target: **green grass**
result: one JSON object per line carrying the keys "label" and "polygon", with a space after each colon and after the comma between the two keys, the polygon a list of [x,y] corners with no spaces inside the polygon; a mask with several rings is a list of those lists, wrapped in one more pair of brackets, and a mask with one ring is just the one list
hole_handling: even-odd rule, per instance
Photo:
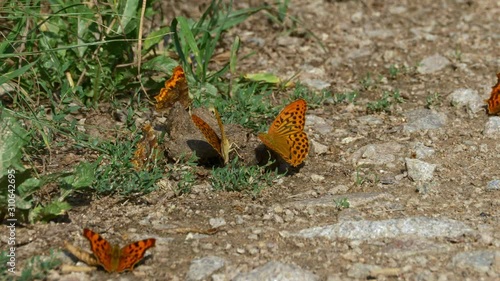
{"label": "green grass", "polygon": [[337,209],[341,210],[342,209],[346,209],[350,207],[350,203],[347,198],[341,198],[337,200],[334,200],[335,204]]}
{"label": "green grass", "polygon": [[441,95],[437,92],[435,92],[428,95],[427,94],[426,101],[426,107],[430,109],[431,108],[439,106],[442,104],[442,99]]}
{"label": "green grass", "polygon": [[[11,273],[6,273],[8,268],[6,264],[9,259],[6,255],[6,252],[2,252],[0,259],[0,269],[3,271],[0,274],[1,280],[21,280],[25,281],[34,280],[44,280],[48,275],[50,270],[54,269],[61,265],[61,261],[57,258],[55,252],[51,251],[50,256],[35,256],[30,259],[24,266],[22,270],[19,268],[19,264],[16,264],[16,273],[20,272],[20,276],[14,278],[14,275]],[[16,261],[19,263],[19,260]]]}
{"label": "green grass", "polygon": [[389,78],[394,79],[396,79],[400,72],[399,68],[395,65],[391,64],[389,68]]}
{"label": "green grass", "polygon": [[281,175],[273,171],[267,171],[265,167],[253,166],[243,166],[238,163],[238,159],[236,158],[223,168],[218,168],[213,170],[210,182],[214,190],[234,191],[241,192],[241,191],[248,192],[255,196],[259,194],[265,187],[271,186],[273,180],[278,179]]}
{"label": "green grass", "polygon": [[393,91],[384,91],[382,96],[379,100],[372,102],[367,103],[367,111],[370,112],[389,112],[391,111],[394,104],[403,103],[403,99],[400,94],[398,89],[397,91],[397,89]]}
{"label": "green grass", "polygon": [[332,98],[334,104],[345,103],[343,102],[350,103],[355,103],[355,99],[359,96],[359,92],[357,91],[350,91],[352,92],[340,93],[336,93]]}
{"label": "green grass", "polygon": [[[29,7],[20,1],[11,1],[1,4],[8,32],[0,44],[0,87],[17,90],[5,92],[12,102],[0,104],[0,155],[6,160],[0,170],[0,183],[7,183],[9,167],[16,171],[16,200],[19,220],[33,223],[37,221],[47,222],[68,211],[72,207],[67,201],[68,197],[90,192],[126,196],[154,191],[159,179],[165,178],[177,181],[176,193],[187,193],[199,180],[195,172],[195,159],[185,159],[179,163],[166,163],[166,159],[159,159],[142,171],[135,171],[130,161],[141,135],[135,123],[137,113],[152,110],[151,97],[163,86],[164,78],[157,78],[159,74],[169,74],[176,65],[181,64],[185,70],[194,106],[215,105],[225,122],[238,123],[257,132],[267,130],[269,120],[273,120],[283,106],[297,98],[306,98],[311,109],[320,106],[327,99],[353,102],[357,94],[332,95],[326,91],[312,91],[299,83],[292,92],[287,86],[287,77],[278,78],[279,83],[247,80],[244,73],[237,73],[238,62],[247,58],[238,55],[240,44],[239,37],[225,38],[231,54],[229,62],[217,69],[211,68],[211,59],[221,47],[221,40],[230,29],[245,21],[253,14],[263,12],[275,23],[280,24],[286,19],[290,1],[277,1],[273,7],[268,5],[237,10],[229,3],[218,0],[213,0],[198,19],[178,17],[155,30],[150,30],[142,42],[142,8],[139,1],[125,0],[110,2],[105,5],[91,5],[77,1],[45,3],[43,9],[40,1],[31,2]],[[233,162],[228,166],[213,171],[212,183],[215,189],[232,190],[225,180],[233,186],[242,184],[241,178],[252,182],[241,190],[257,194],[278,175],[261,171],[261,167],[242,167]],[[119,130],[111,132],[112,140],[103,140],[83,131],[79,116],[91,116],[94,109],[98,113],[107,106],[115,114],[119,109],[124,116]],[[78,165],[60,170],[26,168],[53,160],[52,156],[61,153],[72,153],[81,157]],[[57,186],[58,192],[52,193],[51,199],[41,202],[36,193],[49,184]],[[0,190],[0,215],[3,219],[7,213],[7,190]],[[178,61],[156,51],[157,45],[165,43],[165,51],[176,53]],[[152,1],[147,1],[144,12],[147,20],[155,14]],[[286,97],[279,99],[282,106],[270,105],[271,93]]]}

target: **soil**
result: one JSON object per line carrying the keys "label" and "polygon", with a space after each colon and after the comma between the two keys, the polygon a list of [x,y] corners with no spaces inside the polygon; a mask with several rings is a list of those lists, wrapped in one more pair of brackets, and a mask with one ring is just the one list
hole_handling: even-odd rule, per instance
{"label": "soil", "polygon": [[[87,226],[115,243],[155,237],[158,243],[132,273],[109,274],[102,270],[78,274],[74,278],[95,280],[125,277],[129,280],[184,280],[194,259],[209,256],[225,258],[227,264],[205,280],[227,280],[272,261],[293,264],[318,276],[320,280],[350,280],[372,278],[383,280],[493,280],[500,277],[500,257],[486,272],[467,266],[449,267],[457,253],[500,249],[500,190],[487,191],[488,182],[499,177],[498,152],[498,137],[487,136],[482,132],[489,117],[485,109],[475,112],[452,104],[446,97],[459,88],[475,89],[483,99],[487,99],[500,69],[499,28],[500,1],[425,0],[421,1],[344,1],[308,0],[292,2],[284,26],[272,22],[262,11],[224,35],[222,51],[227,51],[235,35],[242,37],[242,53],[254,51],[253,56],[241,61],[238,70],[242,73],[268,71],[287,78],[299,73],[297,79],[312,88],[324,87],[333,93],[359,92],[355,104],[327,102],[319,107],[310,107],[307,113],[306,131],[312,143],[311,153],[297,172],[280,179],[256,197],[244,193],[212,191],[204,175],[190,193],[173,197],[169,188],[161,188],[148,195],[126,200],[117,196],[87,198],[68,213],[66,222],[29,225],[17,229],[19,261],[35,255],[48,255],[51,249],[62,249],[64,239],[87,250],[89,244],[82,235],[82,229]],[[444,243],[447,250],[417,252],[411,255],[392,255],[385,250],[408,238],[402,237],[357,241],[341,239],[287,237],[282,231],[293,233],[306,228],[330,225],[344,221],[346,217],[360,221],[375,221],[421,217],[456,220],[472,228],[473,233],[456,237],[430,237],[430,243]],[[441,128],[409,132],[403,129],[408,120],[407,112],[428,107],[428,97],[438,97],[431,109],[446,116],[446,122]],[[408,177],[405,158],[417,158],[414,147],[418,141],[436,152],[422,161],[438,165],[431,180],[420,182]],[[192,2],[173,5],[168,1],[163,4],[163,24],[168,23],[175,14],[197,18],[201,11]],[[384,92],[399,90],[404,102],[391,104],[388,112],[368,112],[367,104],[381,99]],[[363,161],[363,150],[368,145],[385,145],[392,149],[393,161]],[[386,269],[398,269],[397,274],[359,277],[352,272],[355,264],[371,264]],[[423,60],[437,53],[450,61],[444,68],[428,73],[419,72],[418,68]],[[225,221],[214,235],[172,233],[167,229],[184,228],[210,229],[215,226],[214,218]],[[321,205],[297,203],[334,195],[352,202],[350,208],[341,208],[334,201]],[[49,279],[58,279],[71,274],[58,268],[49,274]],[[200,174],[209,175],[211,170],[199,166]],[[284,106],[279,102],[288,92],[277,97],[276,106]],[[71,259],[65,257],[64,264],[74,264]],[[67,160],[55,158],[54,162],[66,163]],[[358,200],[359,195],[370,200]],[[111,128],[116,124],[102,124]],[[72,159],[75,165],[80,159]],[[236,7],[247,7],[239,3]]]}

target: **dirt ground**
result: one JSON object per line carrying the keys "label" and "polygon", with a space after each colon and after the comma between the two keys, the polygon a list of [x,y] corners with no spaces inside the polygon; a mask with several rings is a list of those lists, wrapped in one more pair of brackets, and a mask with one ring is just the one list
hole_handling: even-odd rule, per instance
{"label": "dirt ground", "polygon": [[[298,172],[282,178],[256,198],[246,194],[211,191],[208,181],[196,186],[191,193],[171,198],[167,189],[160,189],[142,198],[130,200],[114,197],[95,198],[70,210],[67,222],[31,225],[18,229],[18,241],[25,241],[18,249],[19,259],[50,253],[50,249],[62,249],[64,239],[88,250],[88,243],[82,236],[82,227],[89,227],[116,243],[154,237],[158,243],[132,273],[110,275],[102,270],[87,273],[56,270],[49,275],[50,280],[96,280],[125,278],[129,280],[229,280],[272,261],[294,265],[317,276],[318,280],[354,280],[371,278],[381,280],[494,280],[500,277],[500,190],[487,188],[488,182],[500,178],[498,135],[484,133],[485,125],[492,116],[488,116],[485,108],[477,111],[451,103],[448,96],[459,88],[475,90],[482,99],[487,99],[500,69],[499,30],[500,1],[425,0],[421,1],[344,1],[308,0],[292,1],[288,15],[300,20],[299,26],[291,20],[286,22],[288,29],[270,22],[264,13],[256,14],[226,35],[229,43],[236,34],[241,37],[243,51],[255,51],[254,55],[239,64],[241,73],[267,71],[288,78],[299,72],[298,80],[313,88],[326,88],[334,93],[359,92],[355,105],[327,103],[319,108],[310,108],[307,113],[306,131],[312,143],[312,151]],[[418,237],[404,234],[367,239],[313,237],[307,238],[288,235],[312,227],[333,225],[348,221],[371,222],[420,217],[456,221],[472,229],[457,236],[442,234],[431,237]],[[427,108],[430,97],[439,97],[430,108],[445,119],[437,129],[405,130],[413,110]],[[189,274],[193,260],[214,255],[226,261],[222,267],[198,279]],[[404,103],[394,103],[388,113],[367,113],[367,103],[379,100],[384,92],[399,90]],[[432,178],[420,181],[408,177],[406,158],[417,159],[436,165]],[[162,8],[165,12],[163,20],[169,22],[174,15],[198,16],[200,12],[193,3],[172,4],[166,2]],[[485,266],[456,262],[458,253],[472,254],[493,252],[493,260]],[[167,229],[182,227],[206,229],[221,225],[219,231],[212,235],[169,233]],[[422,61],[437,54],[448,60],[441,69],[421,70]],[[339,208],[334,198],[346,198],[352,205],[348,208]],[[379,267],[380,271],[363,274],[360,265]],[[418,144],[433,151],[429,156],[419,156]],[[72,260],[61,254],[65,264],[73,264]],[[410,245],[419,245],[426,249],[415,250]],[[391,77],[391,65],[398,74]]]}

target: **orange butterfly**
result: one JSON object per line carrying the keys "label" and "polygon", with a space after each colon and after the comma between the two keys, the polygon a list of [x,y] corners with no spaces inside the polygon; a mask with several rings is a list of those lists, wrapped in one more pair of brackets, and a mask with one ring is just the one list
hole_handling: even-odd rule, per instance
{"label": "orange butterfly", "polygon": [[98,234],[89,229],[84,229],[83,234],[90,242],[91,248],[100,265],[108,272],[120,272],[128,270],[132,271],[135,264],[139,262],[144,256],[146,250],[155,246],[155,239],[153,238],[143,240],[132,243],[120,249],[118,245],[112,245]]}
{"label": "orange butterfly", "polygon": [[291,103],[284,108],[276,118],[270,127],[268,133],[260,133],[258,136],[261,141],[269,148],[277,153],[289,164],[295,167],[301,164],[309,152],[309,143],[307,135],[303,130],[305,123],[305,113],[307,109],[307,104],[305,100],[300,99]]}
{"label": "orange butterfly", "polygon": [[218,112],[215,108],[211,108],[217,120],[218,125],[221,132],[221,137],[220,139],[214,129],[210,127],[207,123],[198,116],[194,114],[191,116],[194,123],[200,130],[209,144],[215,149],[222,158],[226,165],[229,161],[229,154],[230,146],[229,141],[226,136],[222,122],[220,116]]}
{"label": "orange butterfly", "polygon": [[488,104],[488,114],[498,114],[500,111],[500,72],[498,73],[497,74],[497,81],[496,85],[493,86],[490,98],[484,101]]}
{"label": "orange butterfly", "polygon": [[146,124],[142,129],[143,137],[139,143],[137,144],[137,148],[131,161],[137,171],[141,170],[144,166],[148,163],[154,162],[160,154],[158,150],[158,145],[155,132],[150,124]]}
{"label": "orange butterfly", "polygon": [[173,106],[174,103],[178,101],[186,108],[190,107],[191,102],[191,98],[189,97],[188,86],[186,79],[185,74],[181,66],[174,67],[173,73],[170,79],[165,82],[165,87],[161,89],[160,94],[154,97],[157,103],[155,107],[156,110],[167,109]]}

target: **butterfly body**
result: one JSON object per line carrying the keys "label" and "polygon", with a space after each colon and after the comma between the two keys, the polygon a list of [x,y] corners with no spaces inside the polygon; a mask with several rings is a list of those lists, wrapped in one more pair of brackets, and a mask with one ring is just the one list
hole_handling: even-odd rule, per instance
{"label": "butterfly body", "polygon": [[289,164],[295,167],[301,164],[309,152],[309,144],[307,134],[303,131],[305,123],[305,113],[307,108],[307,104],[304,99],[299,99],[286,106],[274,120],[267,133],[260,133],[258,136],[261,141],[269,148],[277,153]]}
{"label": "butterfly body", "polygon": [[500,72],[498,73],[497,74],[497,82],[492,88],[492,90],[490,98],[484,101],[488,104],[488,114],[496,114],[500,113]]}
{"label": "butterfly body", "polygon": [[146,250],[155,246],[155,239],[151,238],[135,242],[121,248],[117,245],[112,245],[98,234],[88,229],[84,229],[84,235],[90,242],[92,251],[103,268],[109,272],[120,272],[128,270],[133,270],[133,268],[144,256]]}

